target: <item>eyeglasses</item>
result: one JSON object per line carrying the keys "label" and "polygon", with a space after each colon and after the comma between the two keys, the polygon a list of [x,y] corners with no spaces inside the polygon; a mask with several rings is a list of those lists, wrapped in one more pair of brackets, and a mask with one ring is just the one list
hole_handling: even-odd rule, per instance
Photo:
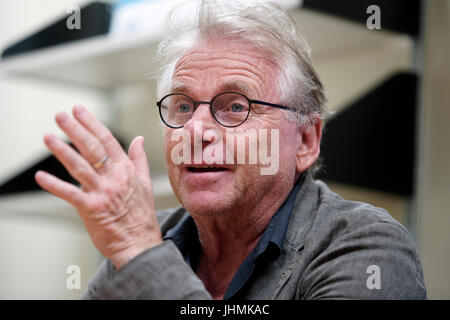
{"label": "eyeglasses", "polygon": [[236,92],[224,92],[213,97],[211,101],[195,101],[187,95],[180,93],[172,93],[163,97],[157,104],[162,121],[170,128],[181,128],[191,119],[197,107],[201,104],[208,104],[213,118],[221,125],[227,127],[237,127],[246,121],[250,113],[252,104],[256,104],[294,111],[295,109],[289,107],[261,101],[257,100],[251,100],[244,95]]}

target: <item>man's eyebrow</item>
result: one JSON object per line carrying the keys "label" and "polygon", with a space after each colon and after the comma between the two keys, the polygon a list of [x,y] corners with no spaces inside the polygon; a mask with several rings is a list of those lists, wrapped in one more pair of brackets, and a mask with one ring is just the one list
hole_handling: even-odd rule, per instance
{"label": "man's eyebrow", "polygon": [[247,95],[250,93],[250,89],[248,85],[245,83],[241,81],[228,81],[230,82],[226,82],[219,88],[221,88],[221,92],[230,91],[236,91],[245,95]]}
{"label": "man's eyebrow", "polygon": [[[250,87],[244,82],[240,81],[236,81],[232,80],[234,81],[229,81],[222,84],[219,89],[220,89],[217,93],[227,92],[231,92],[231,91],[240,93],[246,95],[247,95],[251,92]],[[182,82],[176,82],[172,83],[170,88],[170,92],[179,93],[185,93],[189,92],[189,87],[185,84]]]}
{"label": "man's eyebrow", "polygon": [[171,84],[170,89],[171,92],[186,92],[187,90],[187,88],[185,84],[181,82],[176,82]]}

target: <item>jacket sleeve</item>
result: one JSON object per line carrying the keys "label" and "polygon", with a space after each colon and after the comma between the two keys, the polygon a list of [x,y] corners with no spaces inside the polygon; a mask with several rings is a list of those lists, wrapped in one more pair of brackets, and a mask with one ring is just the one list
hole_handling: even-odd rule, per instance
{"label": "jacket sleeve", "polygon": [[87,289],[82,299],[163,299],[169,300],[174,299],[184,300],[189,299],[211,299],[210,295],[205,288],[202,282],[195,274],[191,268],[187,265],[178,249],[171,240],[165,240],[161,244],[147,250],[130,261],[117,271],[112,262],[108,260],[104,261],[90,282]]}

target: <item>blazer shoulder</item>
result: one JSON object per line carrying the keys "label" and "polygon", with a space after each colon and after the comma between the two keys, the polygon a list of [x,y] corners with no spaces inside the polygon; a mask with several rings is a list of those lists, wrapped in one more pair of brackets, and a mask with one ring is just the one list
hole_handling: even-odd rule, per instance
{"label": "blazer shoulder", "polygon": [[340,223],[343,228],[342,221],[345,221],[344,225],[350,227],[351,229],[372,224],[391,224],[403,231],[408,232],[406,228],[399,222],[392,217],[388,211],[382,208],[363,202],[345,199],[336,193],[330,190],[327,185],[320,181],[317,181],[320,191],[319,208],[319,216],[328,223],[332,221]]}

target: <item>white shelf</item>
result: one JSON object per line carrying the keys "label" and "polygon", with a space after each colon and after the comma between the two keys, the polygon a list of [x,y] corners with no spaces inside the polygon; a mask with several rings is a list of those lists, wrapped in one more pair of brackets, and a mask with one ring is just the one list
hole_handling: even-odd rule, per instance
{"label": "white shelf", "polygon": [[151,52],[155,47],[159,39],[160,33],[156,33],[128,38],[115,38],[108,36],[100,36],[85,40],[43,49],[29,53],[21,54],[4,60],[0,65],[0,72],[6,76],[15,74],[24,75],[29,75],[65,81],[75,84],[87,85],[101,89],[107,89],[129,84],[146,81],[146,70],[150,70]]}
{"label": "white shelf", "polygon": [[[121,86],[146,82],[149,78],[148,74],[155,69],[151,67],[152,55],[162,34],[164,15],[180,0],[164,0],[150,3],[141,8],[147,12],[151,21],[147,21],[151,27],[147,26],[145,35],[137,36],[128,36],[115,34],[95,37],[89,39],[43,49],[10,57],[0,63],[0,76],[23,75],[49,79],[102,89],[114,89]],[[300,7],[300,0],[280,0],[279,3],[287,9]]]}
{"label": "white shelf", "polygon": [[[122,86],[146,83],[149,79],[149,73],[155,70],[155,66],[151,66],[152,56],[161,37],[162,27],[159,25],[144,35],[127,37],[100,36],[89,39],[27,53],[8,58],[0,63],[0,75],[25,75],[44,78],[102,89],[115,89]],[[302,32],[311,46],[315,63],[334,60],[347,56],[349,52],[372,52],[397,42],[405,40],[405,36],[388,32],[370,31],[364,26],[333,17],[302,9],[291,10],[293,16],[300,26]],[[287,6],[293,8],[296,1],[286,1]]]}

